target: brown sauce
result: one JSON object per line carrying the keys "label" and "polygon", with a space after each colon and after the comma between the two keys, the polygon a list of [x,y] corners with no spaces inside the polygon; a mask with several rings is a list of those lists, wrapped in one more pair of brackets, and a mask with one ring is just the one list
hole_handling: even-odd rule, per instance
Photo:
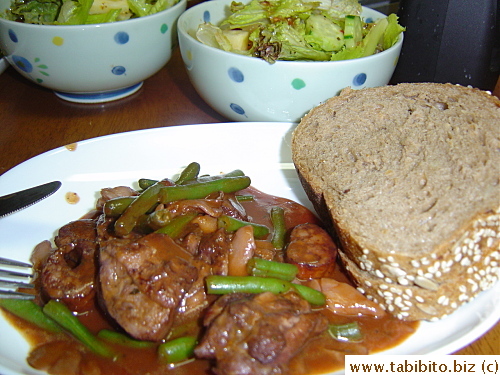
{"label": "brown sauce", "polygon": [[77,193],[73,192],[67,192],[65,195],[65,199],[67,203],[72,204],[77,204],[80,200],[80,198]]}
{"label": "brown sauce", "polygon": [[[113,345],[120,355],[116,361],[100,357],[87,350],[77,341],[65,334],[51,334],[5,311],[6,319],[25,336],[32,348],[27,361],[32,366],[52,374],[75,375],[79,374],[92,375],[128,375],[158,374],[189,375],[210,375],[210,362],[203,360],[194,360],[181,366],[173,367],[159,362],[157,354],[157,346],[144,349],[134,349],[119,345]],[[327,333],[312,340],[304,347],[302,352],[291,361],[289,375],[319,374],[335,371],[344,367],[344,353],[361,354],[378,352],[398,345],[412,334],[418,326],[418,322],[407,322],[401,321],[387,314],[380,318],[339,316],[324,309],[323,313],[333,325],[357,321],[363,333],[363,340],[359,343],[342,343],[332,339]],[[283,198],[273,197],[250,188],[245,192],[254,196],[254,201],[242,203],[252,221],[270,226],[268,211],[272,206],[281,205],[287,213],[287,227],[291,228],[301,223],[307,222],[320,223],[315,215],[301,205]],[[84,314],[79,315],[79,319],[95,334],[102,329],[114,329],[97,306],[91,305]],[[339,263],[330,277],[343,282],[349,282]],[[196,334],[199,329],[195,324],[188,333]]]}

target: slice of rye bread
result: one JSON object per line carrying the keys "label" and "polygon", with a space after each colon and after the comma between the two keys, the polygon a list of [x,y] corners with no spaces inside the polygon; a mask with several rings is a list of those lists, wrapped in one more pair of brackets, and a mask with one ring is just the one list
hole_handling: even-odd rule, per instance
{"label": "slice of rye bread", "polygon": [[406,84],[358,90],[344,89],[342,93],[311,110],[295,129],[292,140],[292,157],[305,190],[319,214],[339,240],[341,259],[359,290],[394,315],[405,320],[437,320],[474,298],[479,292],[490,288],[500,278],[500,100],[486,92],[457,85],[428,83]]}

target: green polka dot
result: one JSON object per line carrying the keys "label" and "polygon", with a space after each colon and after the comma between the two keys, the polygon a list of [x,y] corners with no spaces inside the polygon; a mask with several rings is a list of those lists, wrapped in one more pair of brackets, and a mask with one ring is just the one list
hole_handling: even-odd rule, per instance
{"label": "green polka dot", "polygon": [[167,24],[163,24],[162,23],[161,28],[160,30],[162,34],[165,34],[168,30],[168,26]]}
{"label": "green polka dot", "polygon": [[297,90],[299,90],[305,87],[306,85],[304,81],[301,79],[297,78],[292,81],[292,87]]}

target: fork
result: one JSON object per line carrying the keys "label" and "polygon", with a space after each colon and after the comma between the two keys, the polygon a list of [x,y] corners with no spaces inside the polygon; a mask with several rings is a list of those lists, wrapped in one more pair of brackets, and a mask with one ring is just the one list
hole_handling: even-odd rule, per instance
{"label": "fork", "polygon": [[0,263],[3,267],[0,268],[0,298],[19,299],[31,299],[35,298],[35,295],[19,291],[20,288],[24,289],[27,288],[34,288],[34,285],[30,283],[33,276],[32,271],[32,266],[31,264],[0,257]]}

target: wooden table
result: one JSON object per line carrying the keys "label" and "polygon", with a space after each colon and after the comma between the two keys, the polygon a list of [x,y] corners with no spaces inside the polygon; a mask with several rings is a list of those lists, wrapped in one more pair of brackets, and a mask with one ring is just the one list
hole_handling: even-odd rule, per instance
{"label": "wooden table", "polygon": [[[225,118],[215,112],[198,96],[188,79],[179,51],[176,50],[171,60],[160,72],[146,81],[140,91],[130,97],[113,102],[102,104],[74,104],[59,99],[50,91],[31,83],[9,67],[0,77],[0,175],[24,161],[46,151],[81,140],[116,133],[142,129],[188,124],[228,122]],[[456,354],[500,354],[500,322],[495,327],[475,342],[460,351]],[[497,84],[497,97],[500,90]]]}

